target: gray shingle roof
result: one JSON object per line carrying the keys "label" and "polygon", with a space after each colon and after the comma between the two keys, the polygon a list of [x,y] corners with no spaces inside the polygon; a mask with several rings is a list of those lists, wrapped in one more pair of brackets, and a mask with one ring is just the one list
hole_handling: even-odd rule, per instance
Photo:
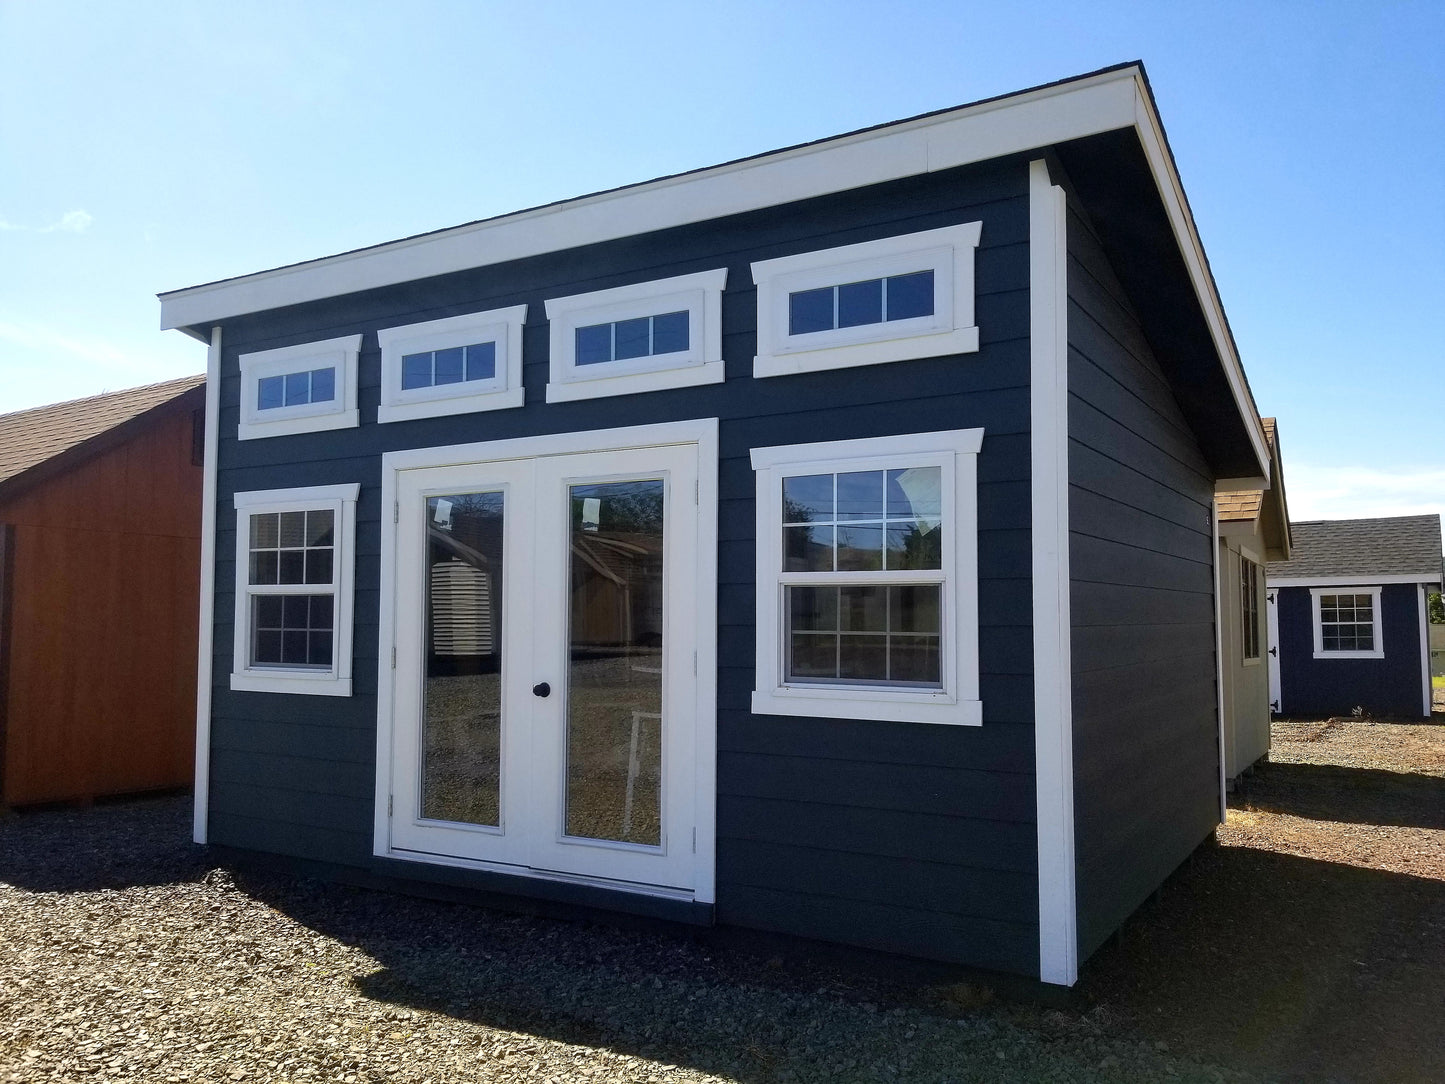
{"label": "gray shingle roof", "polygon": [[1422,582],[1442,580],[1442,532],[1439,514],[1368,519],[1295,522],[1291,524],[1293,539],[1292,560],[1268,563],[1266,577],[1358,577],[1360,583],[1368,583],[1371,576],[1419,575]]}

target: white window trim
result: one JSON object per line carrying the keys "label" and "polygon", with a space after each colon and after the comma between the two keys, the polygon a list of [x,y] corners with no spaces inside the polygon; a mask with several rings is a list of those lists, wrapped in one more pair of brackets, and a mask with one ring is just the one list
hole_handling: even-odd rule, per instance
{"label": "white window trim", "polygon": [[[1336,587],[1317,587],[1311,589],[1314,658],[1322,660],[1357,659],[1384,659],[1381,604],[1382,586],[1367,586],[1349,585]],[[1372,595],[1373,641],[1375,648],[1370,651],[1326,651],[1322,645],[1321,596],[1339,594]]]}
{"label": "white window trim", "polygon": [[[757,540],[756,547],[756,687],[752,695],[752,711],[756,714],[970,725],[982,725],[978,670],[977,523],[976,460],[984,430],[974,429],[753,449],[751,462],[756,475]],[[781,488],[783,475],[879,469],[879,467],[939,465],[944,473],[943,519],[947,538],[943,561],[942,689],[787,683],[783,680],[783,620]]]}
{"label": "white window trim", "polygon": [[[381,352],[382,392],[377,418],[382,423],[523,406],[522,365],[522,330],[528,306],[522,305],[388,328],[377,331]],[[495,375],[489,379],[413,389],[402,389],[402,357],[407,354],[434,351],[486,342],[495,342],[496,358]]]}
{"label": "white window trim", "polygon": [[[721,296],[726,284],[727,268],[547,300],[545,306],[550,326],[550,372],[545,401],[558,402],[719,383],[724,380],[721,340]],[[689,350],[582,366],[575,365],[575,331],[581,327],[685,310],[689,313]]]}
{"label": "white window trim", "polygon": [[[238,439],[242,440],[355,427],[359,424],[357,389],[358,357],[362,336],[359,334],[239,355],[241,385]],[[257,404],[259,380],[263,377],[326,367],[335,367],[335,397],[329,402],[259,410]]]}
{"label": "white window trim", "polygon": [[[356,505],[360,487],[357,483],[236,493],[236,553],[233,667],[230,683],[232,690],[339,696],[352,695],[352,654]],[[333,561],[334,621],[333,660],[329,670],[304,670],[249,665],[248,645],[250,641],[249,568],[249,517],[254,514],[330,509],[335,512],[335,545]],[[299,590],[320,585],[297,585]]]}
{"label": "white window trim", "polygon": [[1255,569],[1256,589],[1255,596],[1257,602],[1264,583],[1264,565],[1249,551],[1241,547],[1238,556],[1239,564],[1241,628],[1241,665],[1247,668],[1261,666],[1266,648],[1264,643],[1265,637],[1261,627],[1262,610],[1256,609],[1256,648],[1258,653],[1252,656],[1244,654],[1248,638],[1244,620],[1247,616],[1243,607],[1243,582],[1245,578],[1245,563],[1252,564]]}
{"label": "white window trim", "polygon": [[[750,266],[757,289],[757,350],[752,373],[757,378],[978,351],[979,335],[975,320],[975,255],[981,232],[981,221],[756,262]],[[792,292],[927,270],[934,271],[934,313],[930,316],[799,335],[789,335],[789,297]]]}

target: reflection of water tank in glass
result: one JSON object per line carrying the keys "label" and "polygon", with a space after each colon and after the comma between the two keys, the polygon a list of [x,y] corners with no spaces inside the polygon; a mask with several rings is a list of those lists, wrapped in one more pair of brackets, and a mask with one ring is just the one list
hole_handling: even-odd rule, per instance
{"label": "reflection of water tank in glass", "polygon": [[431,564],[432,649],[435,654],[441,656],[480,656],[493,654],[495,641],[492,614],[490,573],[454,558]]}

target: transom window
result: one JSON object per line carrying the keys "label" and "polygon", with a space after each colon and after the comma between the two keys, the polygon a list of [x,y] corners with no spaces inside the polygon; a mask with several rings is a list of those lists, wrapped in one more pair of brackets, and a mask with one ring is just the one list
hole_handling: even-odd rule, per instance
{"label": "transom window", "polygon": [[1311,588],[1313,614],[1315,658],[1384,658],[1380,601],[1381,587],[1324,588]]}
{"label": "transom window", "polygon": [[975,461],[982,431],[973,430],[754,450],[759,505],[758,650],[754,712],[930,722],[978,722]]}
{"label": "transom window", "polygon": [[689,347],[689,312],[682,311],[576,328],[576,365],[588,365],[686,351]]}
{"label": "transom window", "polygon": [[430,351],[402,355],[401,388],[407,390],[490,379],[496,375],[496,345],[493,341]]}
{"label": "transom window", "polygon": [[1246,661],[1257,661],[1260,657],[1259,572],[1259,566],[1248,558],[1241,556],[1240,565],[1242,632],[1242,658]]}
{"label": "transom window", "polygon": [[930,316],[934,313],[934,272],[929,270],[796,292],[789,294],[789,335],[797,335]]}
{"label": "transom window", "polygon": [[350,619],[355,501],[357,485],[237,494],[238,563],[236,592],[235,661],[231,687],[259,691],[311,692],[345,696],[350,694]]}
{"label": "transom window", "polygon": [[521,373],[522,331],[528,307],[524,305],[441,318],[377,331],[381,353],[382,387],[377,419],[383,423],[522,406],[523,398]]}
{"label": "transom window", "polygon": [[259,411],[331,401],[335,398],[335,367],[325,367],[316,369],[260,378],[258,382],[257,404]]}

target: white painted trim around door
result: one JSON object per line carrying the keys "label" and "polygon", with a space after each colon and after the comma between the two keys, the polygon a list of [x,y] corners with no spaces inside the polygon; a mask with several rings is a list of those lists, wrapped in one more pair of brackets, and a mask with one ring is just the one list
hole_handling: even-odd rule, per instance
{"label": "white painted trim around door", "polygon": [[193,794],[193,841],[204,846],[208,841],[208,813],[212,683],[213,675],[217,480],[220,370],[223,328],[216,326],[211,329],[207,360],[204,425],[198,644]]}
{"label": "white painted trim around door", "polygon": [[1068,468],[1067,204],[1064,189],[1052,183],[1046,162],[1037,159],[1029,165],[1030,330],[1032,574],[1040,979],[1048,983],[1071,986],[1077,981],[1078,953],[1072,730],[1072,688]]}

